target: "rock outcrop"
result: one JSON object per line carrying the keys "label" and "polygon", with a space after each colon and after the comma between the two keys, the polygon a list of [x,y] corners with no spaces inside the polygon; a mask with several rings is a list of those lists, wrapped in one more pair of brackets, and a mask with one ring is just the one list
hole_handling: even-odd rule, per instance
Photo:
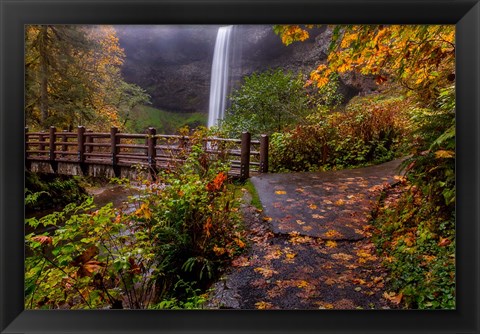
{"label": "rock outcrop", "polygon": [[[121,47],[125,49],[126,57],[123,72],[126,80],[137,84],[146,90],[151,95],[153,106],[165,110],[179,112],[208,112],[211,66],[218,26],[212,25],[202,26],[116,26]],[[263,71],[270,68],[282,68],[296,73],[300,72],[306,75],[319,64],[326,61],[328,47],[330,42],[331,31],[327,26],[312,30],[307,41],[286,46],[282,44],[280,39],[268,25],[240,25],[235,27],[233,37],[233,51],[231,61],[231,88],[239,85],[243,77],[257,71]],[[341,77],[341,92],[348,99],[361,92],[375,90],[375,83],[368,77],[350,74]]]}

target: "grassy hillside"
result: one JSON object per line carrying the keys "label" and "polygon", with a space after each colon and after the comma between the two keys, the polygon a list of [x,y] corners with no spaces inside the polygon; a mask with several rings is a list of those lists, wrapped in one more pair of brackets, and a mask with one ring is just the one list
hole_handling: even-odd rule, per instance
{"label": "grassy hillside", "polygon": [[141,105],[134,108],[130,114],[126,123],[126,128],[128,131],[140,133],[149,127],[153,127],[157,129],[157,133],[166,134],[174,134],[178,128],[188,125],[189,127],[194,128],[200,125],[206,125],[207,121],[207,115],[200,113],[176,113],[164,111],[153,107]]}

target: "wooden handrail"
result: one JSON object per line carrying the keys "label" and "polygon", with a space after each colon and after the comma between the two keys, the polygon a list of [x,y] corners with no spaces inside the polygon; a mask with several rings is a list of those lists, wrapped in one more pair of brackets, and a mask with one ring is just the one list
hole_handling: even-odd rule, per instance
{"label": "wooden handrail", "polygon": [[[149,128],[144,134],[119,132],[116,127],[112,127],[109,133],[105,132],[92,132],[82,126],[78,127],[76,132],[64,130],[59,132],[52,125],[48,132],[44,131],[30,132],[25,127],[25,142],[26,166],[30,166],[32,161],[44,161],[49,162],[56,174],[58,162],[75,163],[79,164],[84,174],[88,173],[88,165],[97,163],[110,164],[117,176],[119,175],[119,166],[132,166],[141,163],[148,167],[152,174],[156,175],[158,168],[170,163],[185,161],[177,154],[189,149],[190,136],[157,134],[155,128]],[[240,139],[212,137],[203,139],[207,154],[216,155],[229,159],[231,166],[239,171],[232,171],[232,175],[239,175],[243,179],[249,178],[253,166],[257,172],[264,173],[268,172],[268,135],[262,135],[259,140],[252,140],[250,133],[244,131]],[[144,144],[134,143],[138,139],[144,139]],[[105,159],[99,160],[91,159],[91,157],[100,157]],[[177,139],[170,144],[167,139]],[[68,141],[74,137],[76,140]],[[165,154],[167,150],[171,155]]]}

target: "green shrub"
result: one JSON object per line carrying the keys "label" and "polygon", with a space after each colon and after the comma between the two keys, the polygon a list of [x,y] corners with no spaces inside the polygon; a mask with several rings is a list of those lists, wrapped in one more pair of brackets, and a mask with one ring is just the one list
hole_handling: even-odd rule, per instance
{"label": "green shrub", "polygon": [[113,208],[110,204],[97,210],[90,199],[80,205],[70,204],[64,210],[41,218],[28,220],[27,224],[35,229],[41,224],[50,228],[40,234],[31,233],[26,236],[27,257],[25,263],[25,308],[149,308],[200,307],[203,298],[199,295],[219,273],[223,266],[246,247],[238,211],[240,200],[227,190],[227,166],[221,161],[215,160],[204,151],[201,135],[194,135],[191,153],[183,164],[174,169],[162,172],[156,182],[144,181],[144,187],[140,194],[131,198],[127,208]]}
{"label": "green shrub", "polygon": [[25,206],[27,213],[39,210],[52,209],[56,209],[61,208],[70,203],[79,203],[85,199],[87,195],[78,178],[69,176],[44,174],[39,174],[27,171],[25,172]]}
{"label": "green shrub", "polygon": [[221,124],[222,131],[230,137],[238,137],[243,131],[247,131],[255,135],[262,134],[269,134],[275,131],[279,132],[289,128],[303,121],[304,117],[309,113],[309,98],[304,87],[304,83],[301,77],[295,77],[291,72],[285,73],[281,70],[269,70],[261,73],[255,73],[244,78],[244,82],[240,88],[234,91],[230,97],[231,106],[227,111],[225,119]]}
{"label": "green shrub", "polygon": [[360,166],[388,161],[405,152],[406,144],[409,140],[409,122],[406,116],[409,109],[408,101],[394,97],[369,96],[353,98],[344,111],[330,113],[321,110],[307,117],[308,125],[300,125],[288,132],[276,133],[271,136],[270,151],[270,165],[272,171],[303,171]]}

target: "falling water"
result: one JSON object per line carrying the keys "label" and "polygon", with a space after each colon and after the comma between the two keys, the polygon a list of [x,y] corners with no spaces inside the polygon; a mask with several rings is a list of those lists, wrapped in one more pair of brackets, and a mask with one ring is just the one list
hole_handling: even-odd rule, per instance
{"label": "falling water", "polygon": [[223,119],[226,105],[226,99],[229,74],[229,59],[231,51],[231,38],[233,26],[228,26],[224,27],[220,27],[218,31],[215,46],[212,66],[210,92],[208,126],[209,127],[216,125],[219,120]]}

